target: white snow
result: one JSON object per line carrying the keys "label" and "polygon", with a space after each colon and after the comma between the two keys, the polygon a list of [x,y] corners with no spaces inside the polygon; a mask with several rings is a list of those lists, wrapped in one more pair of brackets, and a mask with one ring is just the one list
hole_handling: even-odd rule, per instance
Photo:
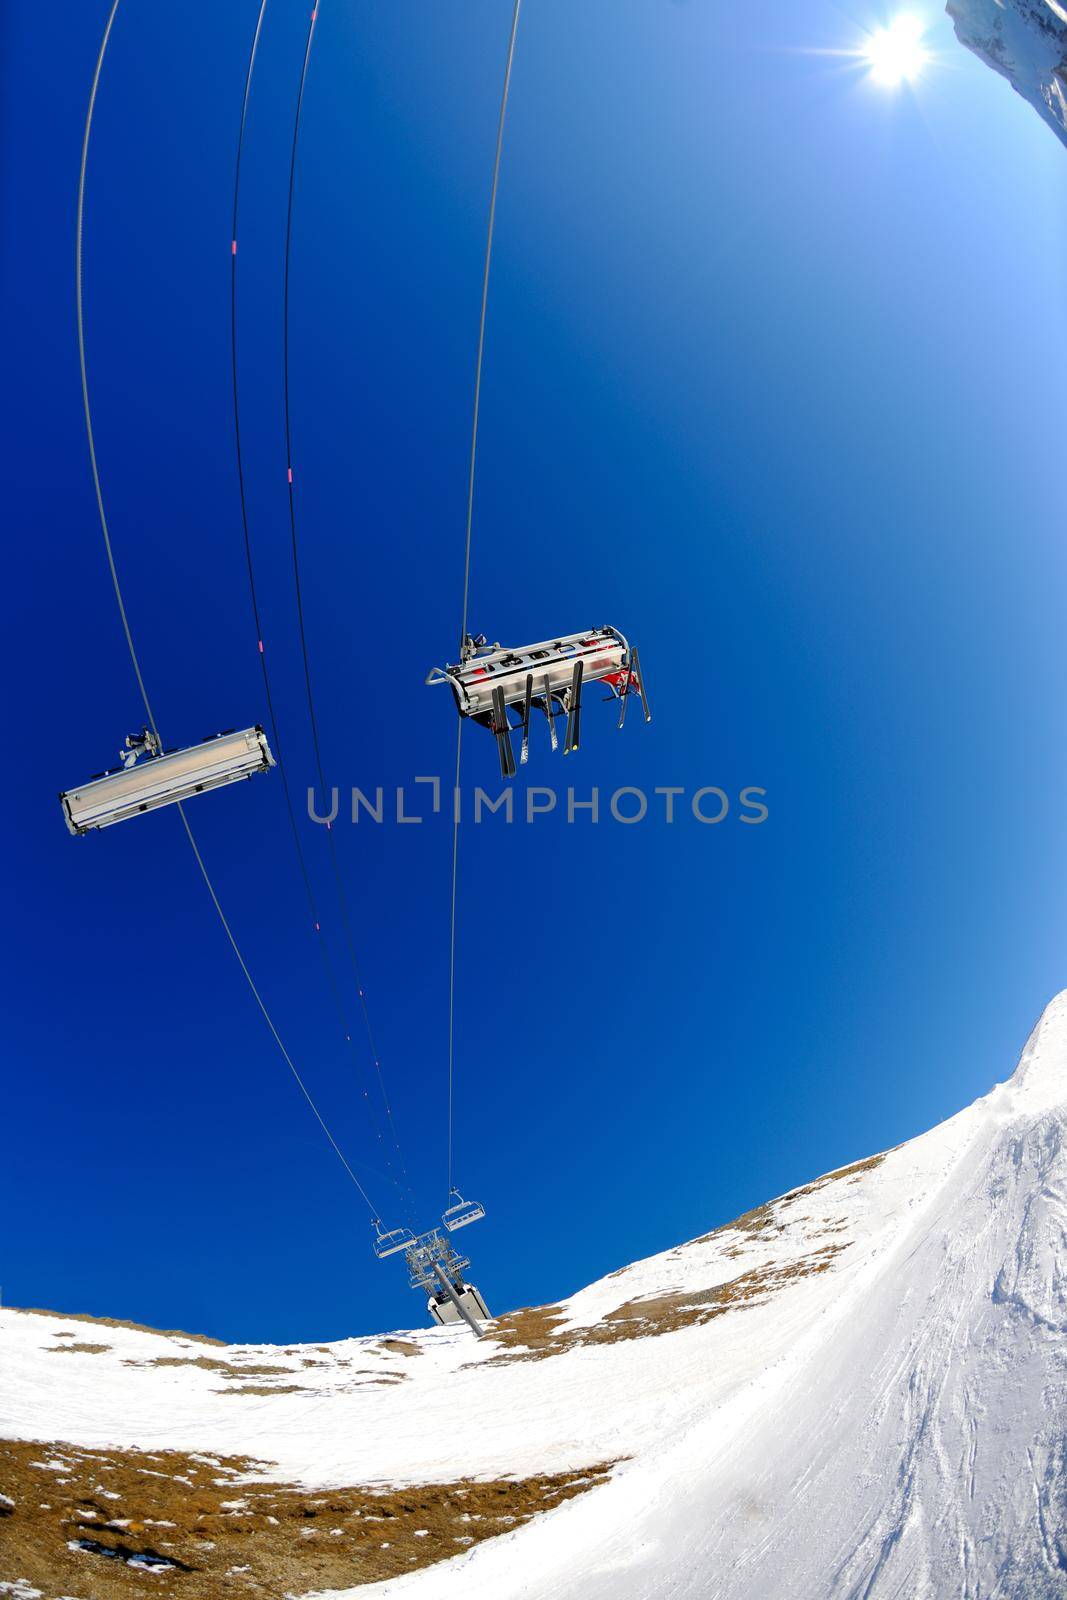
{"label": "white snow", "polygon": [[[418,1357],[361,1338],[333,1344],[330,1363],[306,1366],[312,1347],[207,1347],[131,1329],[93,1327],[106,1353],[54,1353],[54,1319],[0,1311],[0,1435],[86,1446],[133,1446],[252,1456],[275,1478],[320,1487],[536,1474],[617,1462],[610,1481],[440,1565],[349,1593],[370,1600],[433,1600],[458,1588],[468,1600],[827,1600],[857,1598],[1067,1600],[1067,1342],[1067,1161],[1067,992],[1052,1002],[1032,1034],[1015,1075],[962,1113],[860,1172],[846,1171],[775,1202],[771,1227],[726,1230],[622,1269],[561,1303],[562,1327],[580,1342],[543,1360],[500,1360],[502,1346],[451,1327],[406,1333]],[[778,1274],[773,1290],[702,1325],[623,1342],[580,1345],[581,1331],[641,1297],[705,1291],[763,1268]],[[285,1368],[275,1381],[300,1393],[237,1394],[248,1362]],[[229,1361],[239,1375],[191,1365],[154,1366],[159,1356]],[[827,1271],[791,1274],[832,1247]]]}
{"label": "white snow", "polygon": [[1060,0],[949,0],[946,9],[953,20],[958,39],[1012,84],[1016,91],[1031,104],[1065,143],[1067,137],[1067,11]]}

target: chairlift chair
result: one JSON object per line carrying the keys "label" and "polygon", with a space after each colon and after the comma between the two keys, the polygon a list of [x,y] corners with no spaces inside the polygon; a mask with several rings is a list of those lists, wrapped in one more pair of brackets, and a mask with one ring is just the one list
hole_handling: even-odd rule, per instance
{"label": "chairlift chair", "polygon": [[163,751],[151,730],[128,736],[120,756],[123,767],[103,773],[78,788],[59,794],[69,832],[79,835],[105,827],[270,769],[276,764],[262,728],[258,725],[242,730],[230,730],[195,745],[172,751]]}
{"label": "chairlift chair", "polygon": [[485,1214],[484,1206],[478,1201],[466,1201],[455,1188],[449,1192],[449,1198],[454,1202],[447,1207],[441,1219],[446,1230],[452,1232],[483,1218]]}
{"label": "chairlift chair", "polygon": [[374,1220],[375,1236],[373,1243],[374,1252],[378,1259],[384,1259],[409,1247],[414,1243],[414,1236],[408,1228],[401,1228],[390,1230],[383,1230],[379,1221]]}
{"label": "chairlift chair", "polygon": [[[641,699],[646,722],[652,718],[637,651],[618,630],[610,626],[513,649],[487,644],[484,635],[465,637],[459,663],[431,669],[426,684],[449,683],[460,714],[491,730],[497,741],[502,777],[509,778],[517,773],[511,733],[521,732],[520,765],[528,761],[531,708],[537,708],[547,719],[552,749],[558,745],[554,718],[566,716],[565,755],[579,749],[583,683],[603,682],[610,691],[608,698],[620,701],[619,728],[623,726],[628,696],[636,693]],[[518,708],[520,722],[512,724],[510,709]]]}

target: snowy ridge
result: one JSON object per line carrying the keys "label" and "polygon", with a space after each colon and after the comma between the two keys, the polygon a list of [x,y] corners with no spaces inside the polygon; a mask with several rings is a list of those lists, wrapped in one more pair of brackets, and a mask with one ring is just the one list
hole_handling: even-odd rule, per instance
{"label": "snowy ridge", "polygon": [[949,0],[946,9],[953,21],[958,39],[1013,85],[1017,92],[1032,105],[1060,138],[1067,144],[1067,7],[1062,0]]}
{"label": "snowy ridge", "polygon": [[[495,1338],[476,1346],[464,1330],[438,1329],[323,1346],[205,1348],[176,1337],[13,1312],[0,1312],[0,1437],[253,1455],[277,1480],[311,1485],[406,1484],[576,1471],[613,1461],[611,1479],[452,1559],[351,1593],[433,1600],[457,1587],[477,1600],[817,1600],[862,1596],[1067,1598],[1067,1455],[1061,1418],[1067,1413],[1067,992],[1053,1000],[1030,1037],[1015,1075],[946,1123],[894,1150],[809,1184],[717,1232],[623,1269],[555,1306],[498,1320]],[[78,1341],[103,1348],[59,1354],[56,1346]]]}

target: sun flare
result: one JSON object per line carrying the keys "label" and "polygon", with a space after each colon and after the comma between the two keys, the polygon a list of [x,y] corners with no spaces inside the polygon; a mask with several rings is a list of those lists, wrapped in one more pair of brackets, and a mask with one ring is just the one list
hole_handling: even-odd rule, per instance
{"label": "sun flare", "polygon": [[924,46],[924,28],[922,22],[913,15],[902,14],[870,36],[863,54],[870,73],[875,81],[889,88],[915,79],[930,58]]}

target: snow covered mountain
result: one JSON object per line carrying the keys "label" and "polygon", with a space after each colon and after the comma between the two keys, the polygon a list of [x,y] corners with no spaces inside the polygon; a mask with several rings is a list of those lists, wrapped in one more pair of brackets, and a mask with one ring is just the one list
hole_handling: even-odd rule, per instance
{"label": "snow covered mountain", "polygon": [[960,41],[1007,79],[1022,97],[1032,104],[1063,141],[1067,144],[1067,3],[1063,0],[950,0],[946,7]]}
{"label": "snow covered mountain", "polygon": [[0,1312],[0,1593],[25,1597],[300,1595],[342,1591],[391,1600],[788,1600],[1067,1598],[1067,992],[1047,1007],[1011,1079],[925,1136],[812,1182],[708,1235],[617,1272],[559,1304],[501,1316],[480,1344],[462,1327],[294,1347],[217,1346],[191,1337],[42,1313]]}

